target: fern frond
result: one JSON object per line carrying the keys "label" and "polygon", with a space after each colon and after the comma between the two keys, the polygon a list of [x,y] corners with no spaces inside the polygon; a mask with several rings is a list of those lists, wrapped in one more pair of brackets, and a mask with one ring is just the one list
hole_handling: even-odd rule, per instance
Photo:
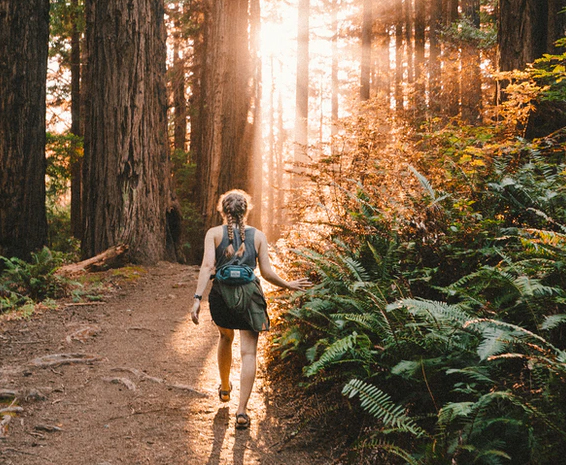
{"label": "fern frond", "polygon": [[387,441],[383,439],[376,439],[365,442],[357,448],[361,448],[375,450],[382,450],[387,453],[398,457],[405,461],[407,465],[421,465],[424,463],[412,456],[410,452],[397,445]]}
{"label": "fern frond", "polygon": [[355,332],[343,338],[338,340],[325,349],[325,350],[318,360],[310,365],[304,368],[304,372],[307,377],[313,376],[329,365],[336,362],[346,353],[354,348],[358,334]]}
{"label": "fern frond", "polygon": [[395,404],[391,400],[390,396],[375,386],[358,379],[351,379],[344,387],[342,393],[352,399],[356,395],[360,397],[361,407],[376,418],[381,420],[385,425],[397,428],[402,432],[409,432],[419,438],[427,433],[415,423],[413,419],[409,418],[405,413],[403,407]]}
{"label": "fern frond", "polygon": [[542,331],[543,330],[551,330],[566,322],[566,314],[558,314],[556,315],[552,315],[545,317],[545,319],[541,326]]}

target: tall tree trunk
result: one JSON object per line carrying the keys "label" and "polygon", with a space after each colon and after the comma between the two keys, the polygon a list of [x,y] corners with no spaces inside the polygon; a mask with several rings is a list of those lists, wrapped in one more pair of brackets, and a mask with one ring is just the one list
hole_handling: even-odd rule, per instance
{"label": "tall tree trunk", "polygon": [[[460,90],[459,80],[460,76],[459,63],[460,65],[458,45],[449,40],[443,42],[442,64],[443,68],[442,83],[442,93],[443,109],[445,114],[450,117],[457,116],[459,112]],[[459,16],[458,8],[459,0],[445,0],[444,11],[444,27],[449,28],[452,24],[458,20]]]}
{"label": "tall tree trunk", "polygon": [[112,246],[124,243],[129,246],[131,259],[135,262],[152,263],[165,257],[166,245],[166,215],[170,193],[166,111],[165,68],[166,52],[163,0],[131,0],[127,4],[119,0],[86,0],[86,44],[88,52],[87,71],[85,75],[88,121],[85,134],[84,206],[85,229],[82,245],[83,255],[87,257],[95,255]]}
{"label": "tall tree trunk", "polygon": [[310,0],[299,0],[298,11],[297,59],[296,96],[295,131],[295,145],[294,150],[295,158],[295,162],[306,162],[306,151],[308,144],[308,114],[309,110],[308,106],[309,90],[309,30]]}
{"label": "tall tree trunk", "polygon": [[250,46],[251,66],[250,113],[253,118],[252,123],[248,125],[250,132],[250,145],[248,154],[249,158],[248,187],[249,192],[255,200],[254,205],[249,217],[250,223],[262,229],[263,199],[263,182],[264,178],[263,173],[264,164],[263,159],[263,152],[260,148],[262,144],[262,137],[261,124],[262,110],[261,106],[262,96],[262,64],[259,51],[260,47],[259,41],[261,33],[260,29],[261,23],[260,0],[250,0],[249,15]]}
{"label": "tall tree trunk", "polygon": [[[276,174],[277,189],[276,208],[277,208],[276,223],[274,234],[278,238],[281,234],[282,228],[286,221],[286,207],[285,192],[286,190],[284,174],[285,163],[284,158],[284,147],[287,140],[287,133],[284,126],[283,113],[282,93],[279,91],[277,106],[277,134],[278,134],[276,146],[277,176]],[[282,72],[282,66],[280,71]]]}
{"label": "tall tree trunk", "polygon": [[498,45],[499,57],[498,62],[500,71],[507,71],[515,69],[524,69],[527,63],[532,63],[535,59],[540,57],[547,51],[548,41],[548,34],[547,23],[548,17],[547,2],[539,0],[500,0],[498,15]]}
{"label": "tall tree trunk", "polygon": [[[462,119],[469,123],[477,123],[480,117],[481,101],[482,92],[481,87],[482,84],[480,67],[481,61],[480,51],[476,42],[470,41],[462,43],[461,59],[462,77],[462,90],[461,94],[462,104]],[[462,4],[462,8],[464,16],[471,24],[475,28],[479,31],[480,27],[480,0],[463,0]]]}
{"label": "tall tree trunk", "polygon": [[175,22],[175,33],[173,39],[173,71],[171,76],[174,113],[173,117],[174,127],[174,143],[173,145],[175,150],[186,151],[187,131],[187,105],[185,91],[186,91],[185,68],[185,59],[181,47],[182,38],[180,32],[182,24],[178,18]]}
{"label": "tall tree trunk", "polygon": [[[339,94],[338,67],[338,22],[337,15],[339,6],[338,5],[338,0],[332,0],[332,9],[331,13],[332,17],[332,54],[331,77],[331,136],[337,136],[338,130],[338,120],[339,104],[338,100]],[[332,137],[331,142],[331,152],[335,153],[335,143]]]}
{"label": "tall tree trunk", "polygon": [[397,111],[402,111],[404,107],[403,82],[403,37],[403,25],[404,21],[403,12],[403,0],[397,0],[397,6],[395,22],[395,107]]}
{"label": "tall tree trunk", "polygon": [[414,64],[415,86],[415,95],[417,111],[419,112],[424,110],[425,106],[425,82],[423,70],[425,62],[425,37],[426,15],[426,8],[425,0],[415,0],[415,22],[414,26],[415,30],[414,34],[415,40],[415,57]]}
{"label": "tall tree trunk", "polygon": [[363,0],[363,14],[361,40],[361,67],[360,90],[360,99],[363,101],[369,100],[370,96],[371,57],[373,19],[372,4],[372,0]]}
{"label": "tall tree trunk", "polygon": [[407,82],[411,84],[414,82],[414,61],[413,30],[414,21],[412,0],[404,0],[404,7],[405,40],[407,71]]}
{"label": "tall tree trunk", "polygon": [[548,12],[547,16],[548,20],[547,27],[547,44],[546,48],[548,53],[558,54],[562,52],[555,46],[555,41],[566,36],[566,14],[561,12],[566,8],[566,0],[548,0]]}
{"label": "tall tree trunk", "polygon": [[0,0],[0,216],[0,255],[28,258],[29,254],[45,245],[47,238],[47,226],[45,202],[45,173],[46,169],[45,148],[46,79],[49,32],[49,0],[30,0],[23,2],[16,0]]}
{"label": "tall tree trunk", "polygon": [[275,92],[276,88],[274,64],[274,58],[272,54],[270,57],[270,89],[268,123],[269,128],[268,139],[268,147],[267,151],[268,155],[267,164],[267,201],[266,224],[265,231],[269,241],[275,241],[275,174],[276,170],[275,155]]}
{"label": "tall tree trunk", "polygon": [[[197,164],[198,167],[201,163],[199,157],[202,156],[203,150],[201,146],[202,138],[202,118],[205,103],[202,97],[202,83],[204,74],[203,71],[206,58],[206,43],[204,39],[204,32],[206,29],[206,24],[203,20],[204,15],[203,8],[203,4],[204,0],[195,0],[191,2],[190,11],[190,20],[192,24],[197,25],[192,31],[191,36],[193,46],[190,69],[189,85],[191,90],[189,98],[189,119],[190,123],[189,144],[190,161]],[[200,187],[195,184],[194,198],[200,198]]]}
{"label": "tall tree trunk", "polygon": [[[82,104],[81,93],[81,34],[79,30],[79,9],[78,0],[71,0],[71,6],[72,10],[71,17],[72,24],[71,43],[71,62],[70,66],[71,72],[71,133],[75,136],[82,137],[82,132],[81,109]],[[81,239],[83,233],[82,210],[82,174],[83,158],[80,154],[77,144],[75,140],[72,145],[71,176],[71,233],[76,238]]]}
{"label": "tall tree trunk", "polygon": [[250,52],[249,19],[249,0],[208,0],[204,6],[205,19],[204,34],[204,52],[201,77],[198,130],[197,178],[201,183],[199,201],[203,218],[203,225],[207,229],[220,222],[220,217],[216,209],[218,198],[223,192],[235,188],[250,190],[250,177],[253,149],[255,116],[253,121],[248,122],[248,115],[252,107],[252,94],[256,84],[253,80]]}
{"label": "tall tree trunk", "polygon": [[442,0],[431,0],[429,39],[430,50],[429,55],[429,80],[430,84],[429,97],[430,99],[429,106],[434,115],[440,113],[441,103],[440,99],[441,91],[441,63],[440,59],[441,49],[440,34],[442,26]]}

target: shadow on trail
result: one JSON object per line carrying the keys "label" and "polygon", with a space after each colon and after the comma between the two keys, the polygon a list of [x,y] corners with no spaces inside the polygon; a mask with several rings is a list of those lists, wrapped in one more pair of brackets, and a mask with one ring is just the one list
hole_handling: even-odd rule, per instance
{"label": "shadow on trail", "polygon": [[249,447],[250,442],[252,441],[251,435],[249,429],[235,431],[236,433],[235,440],[233,450],[233,465],[243,465],[245,464],[244,460],[246,451]]}
{"label": "shadow on trail", "polygon": [[213,443],[213,447],[206,465],[219,465],[221,462],[221,458],[223,446],[229,423],[229,407],[226,406],[219,409],[213,420],[213,428],[214,434]]}

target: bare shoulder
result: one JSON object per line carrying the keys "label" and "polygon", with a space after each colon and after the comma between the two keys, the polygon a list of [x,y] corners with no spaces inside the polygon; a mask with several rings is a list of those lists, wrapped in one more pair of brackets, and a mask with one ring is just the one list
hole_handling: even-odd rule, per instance
{"label": "bare shoulder", "polygon": [[267,244],[267,239],[265,235],[261,230],[257,229],[256,229],[254,241],[256,248],[259,252],[260,249],[266,248]]}
{"label": "bare shoulder", "polygon": [[216,246],[217,244],[221,242],[223,234],[223,227],[221,224],[220,226],[216,226],[211,228],[207,231],[205,241],[208,239],[209,240],[213,240]]}

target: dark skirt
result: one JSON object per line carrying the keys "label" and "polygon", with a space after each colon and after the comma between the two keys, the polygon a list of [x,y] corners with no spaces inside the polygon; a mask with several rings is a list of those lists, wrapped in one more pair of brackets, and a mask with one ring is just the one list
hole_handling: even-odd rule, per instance
{"label": "dark skirt", "polygon": [[212,318],[215,324],[220,327],[230,329],[253,330],[248,322],[247,322],[237,314],[228,308],[225,303],[220,292],[214,282],[213,283],[209,296],[209,305]]}

